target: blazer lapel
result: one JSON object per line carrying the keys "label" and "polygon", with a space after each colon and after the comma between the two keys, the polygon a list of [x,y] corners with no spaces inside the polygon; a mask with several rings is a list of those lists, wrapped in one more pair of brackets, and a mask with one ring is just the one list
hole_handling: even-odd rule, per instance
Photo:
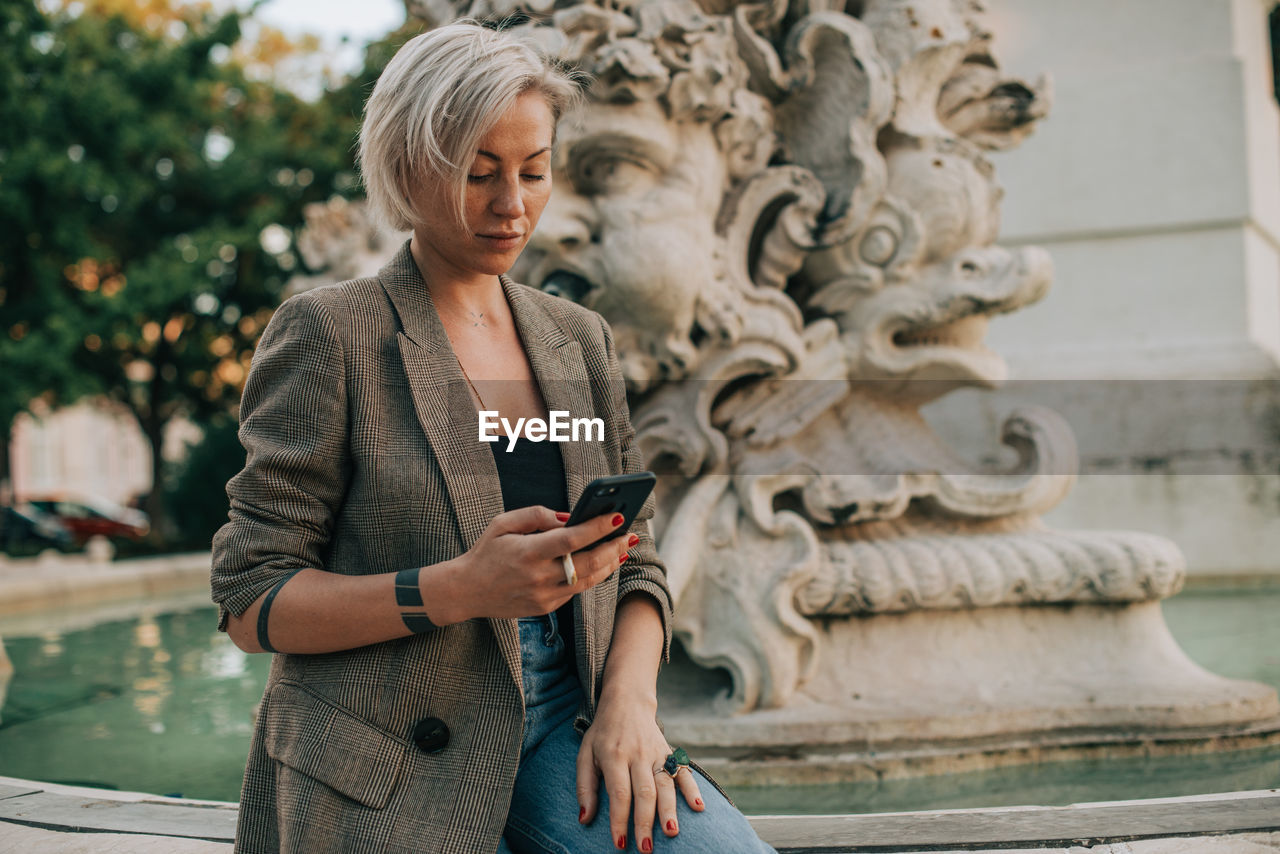
{"label": "blazer lapel", "polygon": [[378,276],[395,307],[402,326],[398,342],[416,412],[442,472],[454,510],[464,551],[474,544],[492,517],[502,511],[500,483],[490,449],[477,440],[477,418],[469,387],[407,245]]}
{"label": "blazer lapel", "polygon": [[[580,343],[568,336],[558,323],[517,284],[502,275],[501,280],[527,355],[548,412],[557,411],[567,412],[570,418],[592,417],[596,415],[589,374],[586,368]],[[576,502],[590,479],[608,473],[600,443],[592,441],[568,441],[560,444],[565,473],[566,491],[571,506]]]}
{"label": "blazer lapel", "polygon": [[[493,517],[503,511],[501,486],[490,448],[478,440],[476,412],[467,383],[407,243],[377,276],[395,308],[402,327],[397,340],[416,414],[432,448],[452,503],[463,552],[472,547]],[[503,275],[501,282],[547,409],[567,411],[571,417],[595,416],[590,381],[579,345],[522,288]],[[599,442],[566,442],[561,445],[567,493],[572,505],[591,478],[608,473]],[[501,652],[518,688],[522,685],[518,628],[515,619],[488,618]]]}
{"label": "blazer lapel", "polygon": [[[401,322],[398,344],[416,414],[424,431],[446,485],[463,552],[473,547],[491,519],[503,511],[500,483],[489,446],[478,441],[476,413],[466,381],[426,287],[406,242],[396,256],[377,275]],[[522,683],[518,630],[514,619],[488,619],[502,655],[518,688]]]}
{"label": "blazer lapel", "polygon": [[[526,351],[548,411],[567,411],[570,417],[592,417],[596,415],[589,374],[584,361],[581,344],[570,337],[522,287],[503,276],[502,283]],[[575,608],[575,629],[580,639],[575,645],[579,676],[594,708],[595,674],[592,658],[597,654],[597,620],[587,618],[587,613],[596,613],[602,608],[612,609],[614,603],[600,601],[607,592],[607,585],[597,585],[580,596]],[[593,478],[611,474],[600,441],[568,441],[560,445],[565,474],[566,494],[571,508]]]}

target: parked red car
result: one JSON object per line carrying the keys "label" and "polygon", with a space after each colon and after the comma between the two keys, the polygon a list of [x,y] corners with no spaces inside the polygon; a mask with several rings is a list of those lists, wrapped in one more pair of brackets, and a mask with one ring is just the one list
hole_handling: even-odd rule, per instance
{"label": "parked red car", "polygon": [[123,507],[107,501],[95,499],[41,498],[24,502],[39,511],[57,517],[71,532],[77,546],[81,546],[94,536],[103,536],[109,539],[124,538],[135,541],[141,540],[150,531],[149,519],[145,513],[135,509]]}
{"label": "parked red car", "polygon": [[57,518],[26,505],[12,506],[0,505],[0,550],[11,556],[18,557],[34,555],[46,549],[52,548],[63,552],[72,550],[75,546],[74,537],[68,528]]}

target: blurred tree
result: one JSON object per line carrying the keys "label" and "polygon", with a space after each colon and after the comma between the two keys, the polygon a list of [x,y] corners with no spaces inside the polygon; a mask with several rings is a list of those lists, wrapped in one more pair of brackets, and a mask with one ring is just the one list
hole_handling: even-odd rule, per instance
{"label": "blurred tree", "polygon": [[243,465],[244,453],[237,436],[237,420],[228,413],[212,417],[205,425],[203,439],[188,450],[164,485],[165,502],[172,514],[173,535],[167,546],[187,551],[207,548],[215,531],[227,521],[228,504],[225,492],[216,486],[226,483]]}
{"label": "blurred tree", "polygon": [[241,37],[241,13],[214,14],[208,6],[178,6],[163,0],[98,0],[48,14],[32,0],[0,0],[0,366],[1,482],[7,476],[8,440],[13,417],[38,396],[55,405],[102,393],[128,406],[151,444],[156,485],[146,504],[158,536],[167,535],[162,444],[165,425],[180,415],[201,423],[235,411],[255,341],[275,308],[286,279],[301,263],[291,246],[305,204],[357,190],[351,151],[359,114],[344,100],[307,103],[265,79],[251,79],[233,53]]}
{"label": "blurred tree", "polygon": [[[227,518],[226,496],[221,489],[210,489],[211,484],[225,484],[243,466],[243,450],[238,442],[236,418],[215,414],[203,425],[204,437],[191,447],[164,486],[165,503],[173,512],[174,547],[193,549],[207,547],[212,535]],[[398,47],[422,29],[421,24],[410,21],[402,28],[367,46],[363,68],[323,94],[324,109],[338,121],[349,123],[353,135],[365,101],[377,78]],[[347,177],[340,172],[338,180],[346,187]]]}

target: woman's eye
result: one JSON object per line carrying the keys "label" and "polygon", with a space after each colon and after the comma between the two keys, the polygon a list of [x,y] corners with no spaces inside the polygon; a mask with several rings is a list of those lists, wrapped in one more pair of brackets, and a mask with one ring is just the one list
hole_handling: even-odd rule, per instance
{"label": "woman's eye", "polygon": [[[473,184],[479,184],[490,180],[496,177],[492,174],[484,174],[482,175],[468,174],[468,181]],[[521,176],[522,179],[528,181],[541,181],[546,179],[545,174],[538,174],[526,173]]]}

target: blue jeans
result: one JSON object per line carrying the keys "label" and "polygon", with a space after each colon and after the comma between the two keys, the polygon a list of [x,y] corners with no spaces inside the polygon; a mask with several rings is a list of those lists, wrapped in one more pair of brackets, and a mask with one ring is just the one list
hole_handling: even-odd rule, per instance
{"label": "blue jeans", "polygon": [[[521,757],[505,832],[496,854],[573,854],[617,851],[610,829],[608,796],[600,782],[598,815],[586,826],[578,824],[579,805],[576,793],[576,762],[582,738],[572,726],[582,694],[571,654],[567,654],[553,613],[542,617],[522,618],[519,622],[526,712]],[[692,770],[697,777],[705,809],[695,813],[677,791],[678,835],[668,839],[655,815],[652,851],[673,854],[777,854],[759,838],[741,813],[703,776]],[[629,822],[627,833],[629,851],[638,851],[639,840]]]}

